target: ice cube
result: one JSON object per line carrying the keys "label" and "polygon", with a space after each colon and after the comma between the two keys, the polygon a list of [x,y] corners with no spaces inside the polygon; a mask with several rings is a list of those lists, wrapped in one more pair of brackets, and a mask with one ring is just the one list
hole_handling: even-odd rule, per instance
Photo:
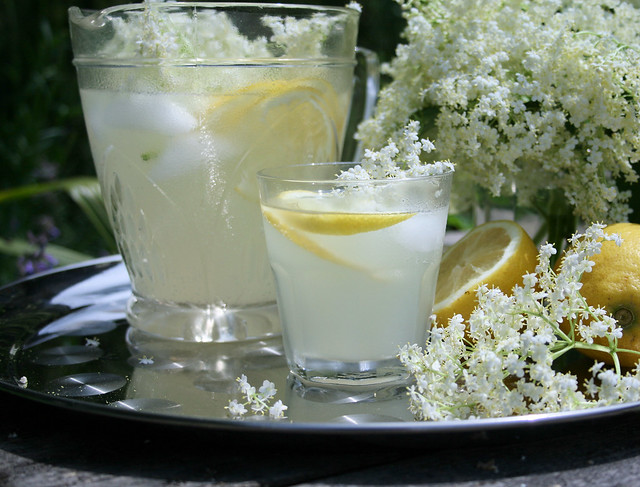
{"label": "ice cube", "polygon": [[180,137],[175,137],[168,141],[165,149],[154,158],[150,158],[149,162],[152,166],[148,176],[155,181],[160,181],[175,177],[179,175],[188,173],[201,167],[207,163],[207,158],[208,150],[206,142],[202,139],[198,133],[191,133]]}
{"label": "ice cube", "polygon": [[104,122],[109,125],[124,129],[145,130],[165,135],[178,135],[193,131],[197,126],[197,120],[185,107],[162,95],[133,94],[135,95],[122,95],[114,97],[107,106],[104,115]]}
{"label": "ice cube", "polygon": [[444,230],[446,225],[447,211],[435,211],[428,213],[419,213],[399,224],[393,228],[396,241],[401,245],[409,250],[421,252],[429,252],[442,249],[444,234]]}

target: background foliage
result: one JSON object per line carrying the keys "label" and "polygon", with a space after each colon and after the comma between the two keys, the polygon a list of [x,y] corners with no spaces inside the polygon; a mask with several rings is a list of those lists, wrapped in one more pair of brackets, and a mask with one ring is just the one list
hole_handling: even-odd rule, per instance
{"label": "background foliage", "polygon": [[[101,0],[0,0],[0,50],[4,53],[0,78],[0,109],[5,118],[0,125],[0,191],[37,184],[50,183],[56,190],[56,181],[83,176],[95,176],[81,110],[68,30],[67,9],[73,5],[83,8],[98,9],[124,2]],[[18,200],[0,201],[0,286],[34,269],[25,265],[23,254],[33,251],[27,245],[29,241],[37,247],[39,240],[50,241],[49,249],[58,248],[57,258],[60,263],[112,253],[113,249],[66,191],[57,190]],[[393,0],[364,0],[359,44],[377,52],[382,60],[389,60],[393,54],[404,24],[399,8]],[[314,0],[307,2],[326,5],[345,5],[347,0]],[[300,3],[292,0],[278,3]]]}
{"label": "background foliage", "polygon": [[[0,111],[4,115],[0,128],[0,285],[5,284],[32,270],[25,264],[24,255],[32,252],[39,242],[51,240],[47,251],[57,250],[55,254],[60,264],[114,253],[112,243],[96,230],[90,219],[77,203],[59,182],[74,178],[95,176],[82,115],[68,31],[67,9],[73,5],[83,8],[98,9],[124,2],[117,0],[0,0],[0,48],[4,55],[0,72]],[[358,45],[374,50],[383,62],[390,60],[401,38],[400,34],[405,24],[395,0],[360,0],[363,9]],[[50,184],[53,191],[18,200],[2,201],[2,191],[34,185]],[[632,206],[636,208],[631,221],[640,222],[640,191],[635,190]],[[345,5],[349,0],[308,0],[307,3],[327,5]],[[277,3],[304,3],[299,0],[282,0]]]}

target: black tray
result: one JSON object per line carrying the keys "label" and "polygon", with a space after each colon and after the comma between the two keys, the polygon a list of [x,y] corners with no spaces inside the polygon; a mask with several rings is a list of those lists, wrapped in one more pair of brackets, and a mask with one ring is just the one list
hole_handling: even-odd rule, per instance
{"label": "black tray", "polygon": [[[408,410],[408,400],[403,392],[350,394],[302,389],[288,378],[280,337],[230,344],[209,344],[176,346],[175,342],[137,342],[135,348],[128,343],[127,334],[131,332],[125,320],[125,307],[130,291],[129,279],[120,257],[113,256],[41,274],[0,288],[0,389],[35,401],[88,413],[156,424],[216,431],[231,435],[256,434],[271,436],[305,435],[309,437],[348,436],[361,440],[442,445],[447,444],[511,440],[581,429],[589,423],[621,416],[635,420],[640,409],[640,402],[579,411],[479,420],[428,422],[415,422]],[[237,397],[236,378],[245,373],[252,385],[260,386],[265,379],[274,382],[278,390],[277,398],[289,406],[286,420],[273,420],[263,417],[251,417],[240,420],[229,418],[225,407],[231,398]]]}

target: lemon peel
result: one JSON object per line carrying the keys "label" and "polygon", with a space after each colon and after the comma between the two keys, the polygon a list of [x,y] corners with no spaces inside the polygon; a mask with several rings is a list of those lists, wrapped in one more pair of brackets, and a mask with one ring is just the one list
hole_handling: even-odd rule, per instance
{"label": "lemon peel", "polygon": [[[604,227],[606,234],[618,234],[623,240],[621,247],[610,241],[602,242],[601,252],[590,257],[594,264],[592,271],[583,273],[581,280],[582,286],[580,292],[590,306],[601,306],[618,321],[618,326],[622,327],[622,337],[617,340],[617,350],[623,349],[640,351],[640,224],[630,223],[618,223]],[[613,361],[611,354],[594,350],[579,348],[579,351],[590,357],[611,365]],[[640,360],[640,355],[630,352],[617,352],[621,366],[632,367]],[[593,337],[595,343],[609,348],[607,337]],[[568,323],[562,323],[562,328],[568,332]]]}

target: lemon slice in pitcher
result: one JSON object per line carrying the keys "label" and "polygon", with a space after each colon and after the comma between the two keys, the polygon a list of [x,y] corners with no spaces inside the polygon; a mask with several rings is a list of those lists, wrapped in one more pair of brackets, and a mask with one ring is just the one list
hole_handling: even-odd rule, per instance
{"label": "lemon slice in pitcher", "polygon": [[216,142],[216,152],[223,151],[222,159],[235,161],[226,177],[232,187],[243,197],[254,202],[258,201],[257,185],[255,175],[258,170],[272,166],[308,162],[339,160],[340,143],[347,111],[340,107],[337,94],[329,82],[312,78],[298,78],[300,79],[263,81],[249,85],[234,91],[228,95],[214,97],[206,111],[204,127]]}

